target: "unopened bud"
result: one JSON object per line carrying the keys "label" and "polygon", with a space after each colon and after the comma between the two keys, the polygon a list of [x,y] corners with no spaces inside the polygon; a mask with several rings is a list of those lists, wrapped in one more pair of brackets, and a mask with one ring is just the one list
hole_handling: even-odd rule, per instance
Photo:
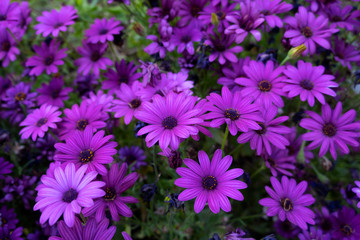
{"label": "unopened bud", "polygon": [[218,26],[219,22],[219,21],[218,17],[216,13],[212,13],[211,16],[211,23],[216,26]]}
{"label": "unopened bud", "polygon": [[145,36],[144,29],[142,25],[140,23],[136,22],[132,25],[134,26],[132,27],[135,32],[139,35],[141,36]]}
{"label": "unopened bud", "polygon": [[295,59],[301,56],[302,53],[307,49],[305,45],[303,44],[300,45],[296,47],[291,48],[288,53],[288,57],[291,59]]}
{"label": "unopened bud", "polygon": [[181,157],[181,155],[179,151],[171,151],[171,153],[169,157],[168,158],[169,162],[169,166],[174,169],[175,169],[181,166],[183,161]]}

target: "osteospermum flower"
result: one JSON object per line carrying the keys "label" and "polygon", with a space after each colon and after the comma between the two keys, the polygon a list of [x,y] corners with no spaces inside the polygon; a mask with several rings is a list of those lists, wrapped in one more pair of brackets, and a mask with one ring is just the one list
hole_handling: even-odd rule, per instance
{"label": "osteospermum flower", "polygon": [[73,105],[71,109],[65,109],[64,112],[65,116],[63,120],[64,121],[62,130],[60,133],[60,139],[63,140],[72,135],[76,130],[84,131],[87,126],[91,126],[94,133],[97,130],[106,126],[105,120],[107,120],[108,116],[106,113],[101,112],[102,107],[101,105],[93,106],[89,105],[85,100],[80,105],[80,107],[76,104]]}
{"label": "osteospermum flower", "polygon": [[309,194],[304,194],[307,188],[307,182],[303,181],[298,184],[297,185],[296,181],[285,176],[281,177],[281,184],[275,177],[271,177],[270,180],[274,190],[267,186],[265,186],[265,189],[270,196],[270,198],[264,198],[259,201],[260,205],[267,207],[267,216],[278,216],[281,221],[285,221],[286,218],[292,223],[298,226],[303,229],[307,229],[307,223],[311,224],[315,224],[314,220],[315,216],[314,212],[307,207],[315,202],[315,199]]}
{"label": "osteospermum flower", "polygon": [[31,10],[29,7],[29,6],[28,2],[21,2],[19,6],[19,10],[18,21],[16,27],[15,31],[14,29],[14,35],[17,37],[15,38],[21,39],[22,37],[25,33],[32,19],[31,16]]}
{"label": "osteospermum flower", "polygon": [[0,179],[3,178],[3,175],[8,174],[9,174],[12,172],[12,168],[15,166],[13,164],[7,161],[2,157],[0,157]]}
{"label": "osteospermum flower", "polygon": [[58,71],[57,65],[63,65],[64,63],[63,59],[68,55],[66,53],[67,49],[58,49],[61,43],[54,40],[52,40],[49,45],[45,42],[42,42],[41,46],[36,45],[33,47],[37,55],[31,57],[26,61],[25,65],[28,67],[33,67],[29,73],[30,75],[34,75],[39,76],[44,70],[48,74],[55,73],[59,72]]}
{"label": "osteospermum flower", "polygon": [[203,22],[202,23],[206,25],[211,26],[213,17],[213,14],[216,14],[217,19],[218,23],[217,28],[218,32],[222,33],[229,24],[228,20],[226,18],[227,15],[231,14],[233,10],[236,6],[236,3],[231,3],[231,4],[226,1],[226,3],[222,4],[214,4],[214,1],[212,1],[212,4],[207,5],[199,14],[199,20]]}
{"label": "osteospermum flower", "polygon": [[113,160],[112,155],[116,154],[116,149],[117,143],[109,140],[113,137],[112,135],[104,136],[105,132],[102,130],[94,134],[91,126],[87,126],[84,131],[77,131],[67,138],[65,139],[66,143],[56,143],[55,147],[57,151],[54,157],[54,161],[69,162],[74,163],[77,168],[83,165],[88,165],[87,172],[93,171],[97,171],[100,175],[104,175],[108,172],[104,164],[110,164]]}
{"label": "osteospermum flower", "polygon": [[303,134],[303,140],[308,141],[313,141],[307,147],[311,150],[321,146],[319,153],[319,157],[323,157],[329,150],[335,161],[337,157],[337,149],[339,149],[341,153],[348,154],[350,151],[347,145],[358,147],[360,143],[356,140],[359,136],[360,124],[359,122],[354,122],[356,115],[356,111],[352,109],[342,115],[342,103],[339,101],[333,111],[328,104],[322,105],[322,112],[321,116],[314,112],[310,111],[304,111],[311,118],[303,118],[300,123],[300,126],[311,131]]}
{"label": "osteospermum flower", "polygon": [[145,102],[143,105],[143,110],[135,113],[136,118],[141,121],[150,124],[138,130],[137,135],[142,135],[147,134],[145,139],[148,147],[152,146],[157,142],[159,142],[160,148],[164,150],[169,146],[175,151],[179,146],[181,139],[185,139],[192,135],[196,135],[199,130],[192,125],[203,122],[203,120],[195,116],[201,111],[197,109],[193,109],[196,101],[193,97],[187,96],[183,93],[178,94],[171,92],[164,97],[157,94],[153,97],[153,103]]}
{"label": "osteospermum flower", "polygon": [[10,228],[6,225],[2,227],[0,227],[0,239],[18,240],[22,240],[25,239],[21,237],[21,236],[23,232],[23,228],[21,227],[19,227],[14,230],[8,229]]}
{"label": "osteospermum flower", "polygon": [[265,163],[266,167],[270,169],[271,173],[276,178],[278,174],[282,174],[285,175],[290,176],[294,175],[288,170],[292,170],[296,169],[295,162],[296,164],[296,156],[290,155],[288,150],[284,150],[273,147],[272,149],[272,153],[271,155],[267,154],[264,154]]}
{"label": "osteospermum flower", "polygon": [[339,210],[334,214],[333,214],[331,218],[332,224],[332,230],[331,235],[334,239],[355,240],[360,239],[360,215],[355,213],[354,209],[349,208],[345,206],[340,210]]}
{"label": "osteospermum flower", "polygon": [[109,221],[107,218],[103,218],[99,223],[92,217],[87,220],[84,226],[81,221],[76,217],[75,222],[73,227],[69,227],[64,221],[60,221],[57,225],[57,229],[59,233],[60,237],[56,236],[51,236],[48,240],[112,240],[116,232],[116,226],[109,226]]}
{"label": "osteospermum flower", "polygon": [[187,201],[196,197],[194,208],[195,212],[198,213],[202,211],[206,203],[208,203],[210,210],[217,215],[221,209],[226,212],[231,212],[231,205],[228,197],[241,201],[245,198],[238,189],[243,189],[247,188],[247,184],[241,181],[235,179],[241,176],[244,171],[239,168],[228,170],[232,162],[232,158],[229,154],[222,159],[222,150],[217,149],[210,163],[208,155],[203,151],[199,151],[198,156],[200,165],[191,159],[184,159],[184,164],[189,168],[181,167],[177,168],[176,172],[182,177],[175,180],[175,185],[187,189],[180,193],[178,197],[179,201]]}
{"label": "osteospermum flower", "polygon": [[0,3],[0,17],[1,15],[0,21],[0,25],[5,27],[10,27],[10,29],[17,24],[18,20],[19,8],[19,3],[17,2],[12,2],[9,0],[2,0]]}
{"label": "osteospermum flower", "polygon": [[281,28],[283,27],[283,23],[281,18],[275,14],[278,14],[288,12],[293,8],[292,4],[286,3],[287,2],[282,2],[282,0],[255,0],[255,5],[257,9],[260,13],[264,15],[265,20],[270,27],[272,28],[277,27]]}
{"label": "osteospermum flower", "polygon": [[88,98],[85,98],[83,95],[83,100],[87,102],[88,105],[97,106],[97,105],[101,106],[101,112],[110,112],[113,104],[112,102],[114,97],[113,96],[103,92],[104,91],[100,90],[96,92],[96,96],[94,92],[90,92]]}
{"label": "osteospermum flower", "polygon": [[7,67],[8,66],[10,62],[12,62],[16,60],[16,55],[20,55],[20,50],[15,46],[17,45],[15,39],[13,38],[5,27],[0,27],[0,60],[2,61],[2,65],[3,67]]}
{"label": "osteospermum flower", "polygon": [[16,224],[20,221],[16,218],[16,214],[12,208],[8,210],[6,206],[2,206],[0,210],[0,228],[4,227],[6,224],[10,230],[16,228]]}
{"label": "osteospermum flower", "polygon": [[138,173],[131,173],[125,177],[127,170],[127,164],[125,163],[121,164],[121,166],[117,163],[111,166],[110,170],[107,175],[102,177],[102,179],[105,183],[105,186],[103,188],[106,194],[101,198],[96,199],[94,204],[92,207],[86,208],[83,211],[84,216],[90,216],[94,214],[97,221],[100,221],[106,217],[105,211],[109,209],[112,219],[116,221],[120,220],[119,214],[126,217],[131,217],[133,214],[130,208],[125,203],[136,203],[139,201],[137,199],[131,196],[121,196],[126,190],[133,186],[136,181],[138,177]]}
{"label": "osteospermum flower", "polygon": [[178,4],[173,4],[173,8],[179,9],[178,10],[178,16],[180,16],[181,17],[177,24],[180,26],[184,26],[190,24],[188,25],[193,25],[194,27],[198,27],[202,25],[200,21],[199,22],[198,17],[200,13],[208,2],[207,0],[186,0],[178,2]]}
{"label": "osteospermum flower", "polygon": [[326,49],[330,49],[330,42],[326,39],[334,33],[338,32],[340,30],[333,28],[329,28],[328,23],[328,19],[323,16],[316,17],[312,12],[308,12],[305,7],[301,6],[299,8],[299,12],[295,14],[295,17],[288,17],[283,21],[289,25],[288,30],[284,34],[284,38],[290,38],[290,44],[295,47],[305,43],[306,49],[303,53],[304,54],[310,53],[312,56],[316,50],[316,45],[320,45],[322,47]]}
{"label": "osteospermum flower", "polygon": [[190,25],[184,28],[176,28],[174,29],[174,33],[171,40],[175,47],[176,45],[177,47],[177,51],[178,53],[182,53],[186,50],[189,54],[193,55],[195,52],[194,46],[193,42],[199,42],[202,38],[202,32],[198,29]]}
{"label": "osteospermum flower", "polygon": [[273,62],[268,60],[266,64],[261,62],[251,61],[248,66],[244,66],[243,68],[248,78],[242,77],[235,79],[236,83],[245,87],[241,90],[242,96],[253,96],[255,100],[255,103],[262,105],[267,109],[273,104],[278,107],[283,107],[284,103],[281,97],[285,95],[284,90],[283,92],[284,82],[283,84],[284,77],[280,76],[284,69],[284,67],[282,66],[275,68]]}
{"label": "osteospermum flower", "polygon": [[353,45],[346,43],[345,39],[338,39],[336,36],[333,46],[332,51],[334,55],[334,59],[338,62],[340,62],[344,67],[348,67],[351,71],[352,69],[351,62],[359,62],[360,60],[360,51],[356,50],[356,49]]}
{"label": "osteospermum flower", "polygon": [[236,78],[245,77],[246,77],[246,75],[243,69],[243,67],[249,65],[250,59],[248,56],[244,58],[240,58],[237,62],[233,63],[231,63],[231,68],[224,67],[222,68],[222,72],[224,76],[219,78],[217,82],[217,83],[228,87],[230,90],[235,91],[241,90],[242,86],[238,85],[235,81]]}
{"label": "osteospermum flower", "polygon": [[211,127],[218,127],[225,123],[226,123],[230,132],[234,137],[238,131],[247,132],[250,130],[260,130],[261,128],[257,123],[263,120],[259,111],[261,109],[257,104],[252,104],[254,98],[248,97],[242,97],[239,91],[232,94],[227,87],[223,87],[221,92],[221,96],[215,93],[211,93],[207,98],[212,105],[208,105],[207,109],[211,113],[205,114],[204,119],[213,119],[210,124]]}
{"label": "osteospermum flower", "polygon": [[44,83],[43,82],[42,87],[37,89],[37,91],[39,94],[37,98],[38,104],[43,104],[48,103],[46,104],[51,105],[59,107],[63,107],[64,105],[64,100],[67,100],[69,97],[69,93],[73,90],[71,87],[67,87],[63,88],[64,84],[62,77],[56,77],[58,78],[53,78],[48,85]]}
{"label": "osteospermum flower", "polygon": [[107,44],[105,43],[95,43],[97,44],[87,43],[84,39],[82,47],[78,47],[77,49],[79,53],[82,57],[76,60],[75,60],[74,64],[78,66],[79,66],[78,71],[78,72],[83,74],[84,75],[88,74],[91,70],[95,75],[99,75],[100,71],[100,69],[105,70],[106,66],[110,66],[114,63],[108,58],[104,57],[103,56],[107,48]]}
{"label": "osteospermum flower", "polygon": [[132,146],[130,147],[126,146],[119,149],[119,155],[120,159],[127,163],[130,167],[131,164],[133,164],[130,170],[135,171],[133,170],[138,169],[142,166],[146,166],[147,164],[145,160],[146,158],[145,151],[138,146]]}
{"label": "osteospermum flower", "polygon": [[303,230],[303,232],[298,235],[299,239],[300,240],[331,240],[331,235],[328,233],[323,233],[321,229],[314,227],[310,227],[309,231]]}
{"label": "osteospermum flower", "polygon": [[36,109],[25,118],[25,120],[20,123],[20,126],[25,126],[20,132],[22,139],[28,139],[31,135],[34,142],[38,136],[42,138],[48,130],[48,128],[57,128],[56,123],[61,121],[61,118],[59,117],[61,114],[57,107],[50,105],[44,104],[38,109]]}
{"label": "osteospermum flower", "polygon": [[352,32],[354,28],[359,25],[358,21],[356,20],[360,15],[360,11],[358,10],[354,10],[353,12],[353,6],[349,5],[346,6],[342,8],[341,4],[338,4],[334,3],[336,4],[331,4],[324,8],[324,11],[329,19],[331,23],[330,27],[335,27],[344,28]]}
{"label": "osteospermum flower", "polygon": [[34,26],[35,31],[36,29],[36,34],[42,34],[44,38],[51,34],[55,37],[57,37],[61,31],[65,32],[67,29],[67,27],[75,23],[74,19],[75,20],[78,16],[77,15],[77,10],[72,6],[63,6],[58,12],[56,9],[52,9],[51,12],[47,11],[43,11],[42,16],[37,16],[37,21],[40,23]]}
{"label": "osteospermum flower", "polygon": [[105,192],[101,189],[106,183],[99,181],[92,181],[97,177],[97,172],[93,171],[86,174],[87,166],[85,165],[76,170],[74,163],[68,163],[63,171],[61,166],[55,168],[53,177],[43,175],[41,179],[42,183],[38,189],[38,194],[34,208],[34,210],[41,210],[40,224],[44,224],[48,219],[50,225],[54,225],[62,215],[67,226],[73,227],[75,223],[75,215],[80,213],[82,207],[90,207],[94,204],[93,199],[101,197],[105,195]]}
{"label": "osteospermum flower", "polygon": [[[360,197],[360,181],[355,181],[355,183],[357,187],[353,188],[352,187],[352,191],[356,194],[359,199]],[[357,205],[358,208],[360,208],[360,202],[358,202]]]}
{"label": "osteospermum flower", "polygon": [[267,109],[262,112],[263,116],[263,122],[256,122],[262,128],[259,130],[250,130],[240,135],[237,139],[238,143],[244,143],[250,141],[250,146],[252,150],[257,150],[257,155],[261,155],[265,150],[269,155],[273,154],[271,144],[280,149],[285,149],[289,142],[283,135],[291,132],[291,129],[285,126],[280,125],[281,123],[286,121],[288,118],[287,116],[283,116],[276,118],[275,117],[277,114],[278,110],[275,106],[271,106]]}
{"label": "osteospermum flower", "polygon": [[114,17],[110,19],[109,20],[105,18],[101,19],[95,19],[94,23],[89,27],[91,28],[85,31],[85,36],[88,37],[87,42],[93,43],[97,43],[99,42],[104,43],[107,41],[111,41],[115,40],[113,35],[121,33],[119,32],[125,28],[121,26],[120,25],[121,22],[117,20],[116,21]]}
{"label": "osteospermum flower", "polygon": [[311,63],[306,63],[301,60],[297,61],[297,68],[293,66],[288,65],[284,73],[288,78],[286,78],[282,81],[289,83],[284,86],[283,90],[288,93],[288,97],[292,98],[299,95],[301,101],[307,101],[312,108],[315,103],[315,97],[322,104],[326,104],[323,94],[329,95],[335,98],[336,94],[331,88],[338,87],[337,83],[333,81],[336,78],[332,75],[324,74],[325,68],[322,66],[313,67]]}

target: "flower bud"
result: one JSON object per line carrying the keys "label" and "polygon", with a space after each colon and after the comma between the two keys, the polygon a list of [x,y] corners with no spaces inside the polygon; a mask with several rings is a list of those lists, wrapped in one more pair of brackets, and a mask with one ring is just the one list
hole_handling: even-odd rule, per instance
{"label": "flower bud", "polygon": [[305,45],[303,44],[300,45],[296,47],[291,48],[288,53],[288,57],[291,59],[295,59],[301,56],[302,53],[307,49]]}
{"label": "flower bud", "polygon": [[169,162],[169,166],[174,169],[175,169],[181,166],[183,161],[181,157],[181,155],[179,151],[171,151],[170,156],[168,158]]}

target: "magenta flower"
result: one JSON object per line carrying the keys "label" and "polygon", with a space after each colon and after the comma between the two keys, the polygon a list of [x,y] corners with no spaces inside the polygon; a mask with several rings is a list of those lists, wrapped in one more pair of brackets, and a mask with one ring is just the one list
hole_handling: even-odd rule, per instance
{"label": "magenta flower", "polygon": [[177,168],[176,172],[182,177],[175,180],[175,185],[187,189],[180,193],[178,197],[179,201],[187,201],[196,197],[194,207],[194,211],[197,213],[201,212],[207,202],[211,211],[216,214],[220,212],[220,208],[226,212],[231,212],[231,205],[228,197],[241,201],[245,198],[238,189],[243,189],[247,188],[247,184],[241,181],[235,179],[241,176],[244,171],[239,168],[228,170],[232,162],[232,158],[229,154],[222,159],[222,152],[219,148],[214,154],[211,163],[207,154],[203,151],[199,151],[198,156],[200,165],[191,159],[184,159],[184,164],[189,168],[181,167]]}
{"label": "magenta flower", "polygon": [[59,221],[57,227],[60,237],[56,236],[51,236],[48,240],[112,240],[116,232],[116,226],[109,226],[109,220],[106,218],[102,219],[99,223],[93,218],[88,219],[84,226],[81,221],[76,217],[75,222],[73,227],[69,227],[64,221]]}
{"label": "magenta flower", "polygon": [[16,27],[16,29],[14,29],[14,34],[17,39],[21,39],[22,37],[25,33],[32,19],[31,16],[31,10],[29,7],[29,6],[28,2],[24,1],[19,5],[19,12],[18,21]]}
{"label": "magenta flower", "polygon": [[132,239],[129,234],[124,231],[121,233],[124,239],[125,240],[132,240]]}
{"label": "magenta flower", "polygon": [[103,113],[107,112],[111,112],[111,108],[113,104],[113,100],[114,98],[113,96],[103,92],[102,90],[98,90],[96,93],[96,95],[94,92],[90,92],[88,98],[87,98],[83,96],[83,101],[85,101],[88,105],[93,106],[101,106],[100,112],[104,112]]}
{"label": "magenta flower", "polygon": [[30,71],[29,75],[34,75],[39,76],[44,70],[48,74],[55,73],[59,72],[58,71],[57,65],[63,65],[64,63],[63,59],[68,55],[66,53],[67,49],[58,49],[61,43],[54,40],[52,40],[49,45],[42,41],[41,47],[36,45],[33,47],[37,55],[31,57],[26,61],[25,65],[28,67],[32,67],[31,71]]}
{"label": "magenta flower", "polygon": [[0,26],[7,27],[10,29],[17,24],[18,20],[19,10],[20,10],[18,2],[12,2],[11,4],[10,0],[4,0],[0,1],[0,17],[1,15],[0,22]]}
{"label": "magenta flower", "polygon": [[328,233],[322,233],[324,232],[320,229],[315,227],[310,227],[309,231],[303,230],[303,232],[298,235],[299,239],[300,240],[331,240],[331,235]]}
{"label": "magenta flower", "polygon": [[223,87],[221,92],[221,96],[215,93],[211,93],[207,98],[211,104],[207,106],[207,110],[211,112],[205,115],[205,119],[213,119],[210,124],[211,127],[218,127],[225,123],[226,123],[230,132],[234,137],[238,131],[247,132],[250,130],[260,130],[261,128],[257,122],[261,122],[263,120],[260,113],[260,106],[253,104],[253,98],[249,97],[242,97],[239,91],[232,94],[227,87]]}
{"label": "magenta flower", "polygon": [[125,83],[130,85],[135,81],[141,77],[141,73],[137,73],[136,70],[137,70],[137,66],[132,62],[127,63],[123,58],[120,62],[115,62],[115,71],[112,69],[108,69],[108,71],[103,75],[105,76],[107,80],[103,81],[102,84],[102,89],[108,89],[110,94],[111,93],[112,93],[120,87],[121,83]]}
{"label": "magenta flower", "polygon": [[40,23],[34,26],[35,31],[36,29],[36,34],[42,34],[44,38],[51,34],[55,37],[59,36],[60,31],[66,32],[67,31],[67,27],[75,23],[74,19],[75,20],[78,16],[77,15],[77,10],[72,6],[63,6],[58,12],[56,9],[52,9],[51,12],[45,11],[42,14],[42,16],[38,16],[36,20]]}
{"label": "magenta flower", "polygon": [[284,86],[283,90],[288,93],[288,97],[292,98],[299,95],[301,101],[307,101],[312,108],[315,103],[315,97],[322,104],[326,104],[323,94],[329,95],[335,98],[336,94],[331,88],[338,87],[337,83],[333,81],[336,77],[326,74],[322,74],[325,72],[325,68],[323,66],[313,67],[311,63],[306,63],[301,60],[297,61],[297,68],[293,66],[288,65],[284,73],[288,78],[284,78],[284,82],[289,83]]}
{"label": "magenta flower", "polygon": [[158,54],[160,58],[164,59],[168,50],[174,51],[175,46],[171,45],[169,50],[160,39],[155,35],[149,35],[145,38],[153,41],[153,42],[148,45],[148,46],[144,48],[144,51],[150,55],[153,55]]}
{"label": "magenta flower", "polygon": [[295,17],[288,17],[283,21],[289,25],[288,30],[284,34],[284,38],[290,38],[290,44],[295,47],[305,43],[306,49],[303,54],[310,53],[312,56],[316,50],[316,44],[326,49],[330,49],[330,42],[326,39],[334,33],[338,32],[340,30],[333,28],[329,28],[328,23],[328,19],[323,16],[316,17],[312,12],[308,12],[305,7],[301,6],[299,8],[299,12],[295,14]]}
{"label": "magenta flower", "polygon": [[226,63],[226,61],[235,62],[239,61],[238,60],[237,56],[235,54],[243,51],[243,48],[241,46],[237,46],[231,47],[234,41],[235,36],[230,36],[222,34],[215,35],[210,33],[204,43],[212,48],[212,52],[209,57],[209,61],[212,62],[218,59],[219,63],[222,65]]}
{"label": "magenta flower", "polygon": [[284,69],[283,65],[274,69],[274,63],[271,61],[267,61],[265,66],[263,62],[251,61],[248,66],[244,66],[244,71],[248,78],[242,77],[235,79],[236,83],[244,87],[241,91],[242,96],[251,96],[255,99],[255,103],[259,104],[267,109],[273,104],[278,107],[283,107],[284,103],[281,97],[285,95],[285,92],[283,91],[284,83],[284,77],[280,76]]}
{"label": "magenta flower", "polygon": [[105,186],[102,188],[105,192],[105,195],[101,198],[96,199],[93,206],[84,209],[83,212],[84,216],[90,216],[94,214],[97,221],[100,221],[106,217],[105,211],[109,208],[111,216],[114,221],[120,221],[120,216],[131,217],[133,214],[130,208],[125,203],[136,203],[139,201],[137,199],[131,196],[121,196],[126,190],[133,186],[136,181],[138,177],[138,173],[132,173],[126,176],[125,175],[127,171],[127,165],[128,164],[124,163],[120,165],[120,167],[118,163],[112,165],[108,174],[102,177],[103,182],[105,182]]}
{"label": "magenta flower", "polygon": [[124,27],[120,26],[121,22],[117,20],[116,21],[114,17],[110,19],[109,20],[105,18],[101,19],[95,19],[94,23],[89,27],[91,28],[85,31],[85,36],[88,37],[87,42],[92,43],[104,43],[107,41],[111,41],[115,40],[113,35],[119,34],[122,29],[123,31]]}
{"label": "magenta flower", "polygon": [[315,199],[309,194],[304,194],[307,188],[307,182],[303,181],[298,184],[297,185],[296,181],[285,176],[281,177],[281,184],[275,177],[271,177],[270,180],[274,190],[267,186],[265,186],[265,189],[270,196],[270,198],[264,198],[259,201],[259,204],[268,208],[267,211],[267,216],[274,216],[278,215],[281,221],[285,221],[286,218],[292,223],[298,226],[303,229],[307,229],[307,223],[314,225],[315,223],[314,221],[315,215],[313,211],[306,207],[314,203]]}
{"label": "magenta flower", "polygon": [[104,165],[112,162],[113,160],[112,155],[117,153],[116,149],[117,143],[109,140],[113,137],[112,135],[104,136],[105,132],[102,130],[94,134],[91,126],[87,126],[84,131],[76,131],[64,141],[67,143],[56,143],[54,147],[58,150],[57,151],[54,157],[55,161],[67,162],[74,163],[77,168],[83,165],[87,165],[87,172],[93,171],[97,171],[101,175],[107,175],[107,170]]}
{"label": "magenta flower", "polygon": [[210,26],[212,25],[211,18],[212,20],[212,14],[216,14],[216,15],[218,19],[217,31],[221,33],[224,32],[225,28],[229,26],[230,24],[226,18],[227,15],[232,14],[233,11],[236,6],[236,3],[230,3],[232,4],[228,4],[227,0],[225,4],[214,4],[214,0],[213,3],[205,7],[202,12],[199,13],[199,20],[204,24]]}
{"label": "magenta flower", "polygon": [[345,39],[340,40],[336,36],[335,39],[334,44],[332,50],[332,51],[334,55],[334,59],[342,65],[349,68],[349,70],[352,70],[351,62],[359,62],[360,60],[360,51],[356,50],[356,49],[353,45],[346,43]]}
{"label": "magenta flower", "polygon": [[254,1],[247,0],[240,3],[240,10],[226,16],[226,18],[231,25],[226,28],[224,32],[226,34],[230,34],[236,37],[235,42],[239,44],[244,41],[244,40],[249,33],[251,33],[257,41],[261,41],[261,34],[259,30],[257,30],[260,26],[265,20],[261,15],[259,10],[257,8]]}
{"label": "magenta flower", "polygon": [[82,57],[76,60],[75,60],[74,64],[78,66],[79,66],[78,71],[78,72],[83,74],[84,75],[88,74],[91,70],[96,75],[100,75],[100,69],[105,70],[106,66],[110,66],[114,63],[109,58],[103,57],[104,54],[107,48],[107,44],[105,43],[95,43],[97,44],[87,43],[84,39],[82,47],[78,47],[77,49],[79,53]]}
{"label": "magenta flower", "polygon": [[258,130],[250,130],[240,135],[237,139],[238,143],[245,143],[250,141],[250,146],[252,150],[257,150],[257,155],[261,155],[265,150],[270,156],[272,153],[272,145],[273,145],[280,149],[285,149],[289,142],[283,135],[290,133],[291,129],[285,126],[279,125],[289,119],[287,116],[283,116],[276,118],[274,117],[277,115],[278,109],[274,106],[270,106],[267,110],[262,111],[263,115],[263,121],[258,123],[262,129]]}
{"label": "magenta flower", "polygon": [[196,101],[196,99],[190,96],[187,96],[183,93],[178,94],[171,92],[164,97],[157,94],[153,97],[153,103],[147,102],[143,103],[143,110],[135,113],[135,117],[139,120],[149,124],[138,131],[137,135],[141,136],[142,135],[147,134],[145,139],[148,147],[152,146],[158,142],[162,150],[166,149],[169,145],[174,150],[178,149],[181,139],[185,139],[192,135],[196,135],[199,130],[192,125],[203,122],[203,120],[195,116],[201,111],[198,109],[193,109]]}
{"label": "magenta flower", "polygon": [[178,25],[180,26],[191,25],[195,27],[199,27],[203,24],[199,21],[198,17],[200,13],[208,2],[208,0],[183,0],[185,1],[180,1],[176,3],[178,4],[173,4],[173,9],[177,9],[178,11],[178,15],[180,18],[179,22],[178,20]]}
{"label": "magenta flower", "polygon": [[354,209],[345,206],[340,210],[339,210],[334,214],[333,214],[331,218],[332,226],[332,230],[331,235],[333,239],[352,240],[356,240],[360,239],[360,215],[355,213]]}
{"label": "magenta flower", "polygon": [[56,123],[61,121],[61,118],[59,117],[61,114],[57,107],[50,105],[44,104],[38,109],[36,109],[25,118],[20,124],[20,126],[27,126],[20,131],[21,139],[28,139],[31,135],[34,142],[38,136],[42,138],[48,130],[48,128],[57,128]]}
{"label": "magenta flower", "polygon": [[63,88],[64,84],[62,77],[57,77],[59,78],[53,78],[48,85],[44,83],[43,83],[41,88],[38,88],[37,91],[39,94],[37,98],[38,104],[43,104],[47,103],[47,104],[59,107],[64,107],[64,100],[67,100],[69,97],[69,93],[73,90],[71,87],[67,87]]}
{"label": "magenta flower", "polygon": [[[352,191],[356,194],[359,199],[360,197],[360,181],[355,181],[356,187],[351,189],[353,190]],[[358,202],[357,205],[358,208],[360,208],[360,202]]]}
{"label": "magenta flower", "polygon": [[349,5],[343,7],[339,4],[333,3],[335,4],[329,4],[324,10],[331,23],[329,28],[336,28],[334,27],[344,28],[349,31],[353,31],[355,27],[359,27],[359,23],[356,19],[360,17],[360,10],[354,10],[353,12],[353,6]]}
{"label": "magenta flower", "polygon": [[278,16],[276,14],[284,13],[288,12],[293,8],[292,4],[286,3],[287,2],[282,2],[282,0],[255,0],[255,5],[257,9],[260,13],[264,15],[265,20],[270,27],[272,28],[277,27],[282,28],[283,24],[282,19]]}
{"label": "magenta flower", "polygon": [[323,157],[329,150],[335,161],[337,157],[337,150],[338,148],[342,154],[349,154],[350,151],[347,145],[354,147],[358,147],[360,143],[356,140],[360,135],[359,131],[360,129],[360,122],[354,122],[356,115],[356,111],[352,109],[342,115],[342,103],[339,101],[333,111],[328,104],[322,105],[322,112],[321,116],[314,112],[310,111],[304,112],[311,118],[303,118],[300,123],[300,126],[311,131],[303,134],[303,140],[307,141],[311,141],[313,142],[306,147],[311,150],[321,146],[319,154],[319,157]]}
{"label": "magenta flower", "polygon": [[127,163],[130,167],[131,164],[131,170],[134,171],[137,169],[140,169],[141,166],[146,166],[147,164],[146,160],[145,162],[146,156],[144,150],[137,146],[132,146],[130,147],[126,146],[121,148],[120,148],[118,154],[119,152],[119,157],[122,161]]}
{"label": "magenta flower", "polygon": [[14,164],[10,163],[11,162],[5,161],[6,160],[2,157],[0,157],[0,179],[4,178],[3,177],[3,175],[10,174],[12,171],[13,166],[14,168]]}
{"label": "magenta flower", "polygon": [[97,172],[93,171],[86,174],[87,166],[83,166],[76,170],[74,163],[68,163],[64,170],[60,167],[55,168],[54,173],[54,177],[52,177],[45,175],[41,178],[42,183],[38,189],[38,194],[34,208],[35,211],[40,210],[41,212],[40,223],[43,224],[48,220],[50,225],[54,225],[62,215],[67,226],[73,227],[75,223],[75,215],[80,213],[82,207],[89,207],[94,205],[93,199],[104,196],[105,192],[101,189],[106,183],[99,181],[92,181],[97,177]]}
{"label": "magenta flower", "polygon": [[271,173],[274,177],[277,177],[279,173],[280,174],[290,176],[294,175],[289,171],[291,170],[295,170],[296,168],[295,164],[296,162],[296,156],[292,155],[290,155],[288,150],[279,149],[273,146],[271,155],[264,153],[265,166],[270,169]]}
{"label": "magenta flower", "polygon": [[8,66],[10,62],[12,62],[16,60],[16,55],[20,55],[20,50],[16,47],[17,45],[15,39],[13,38],[5,27],[0,27],[0,60],[2,61],[2,65],[3,67],[7,67]]}
{"label": "magenta flower", "polygon": [[9,229],[9,226],[7,225],[2,226],[4,227],[0,227],[0,239],[20,240],[24,240],[25,239],[20,236],[23,234],[23,228],[21,227],[19,227],[15,229]]}
{"label": "magenta flower", "polygon": [[177,46],[177,51],[178,53],[182,53],[186,50],[192,56],[195,52],[194,46],[193,42],[199,42],[202,38],[202,32],[198,29],[194,27],[191,25],[188,26],[183,28],[176,28],[174,29],[174,33],[171,40],[174,46]]}
{"label": "magenta flower", "polygon": [[250,59],[250,57],[244,57],[246,58],[241,58],[237,61],[239,62],[231,63],[231,68],[224,67],[222,68],[222,72],[224,76],[219,78],[217,82],[219,84],[223,85],[227,87],[232,91],[237,91],[242,89],[242,86],[240,86],[235,82],[235,78],[246,77],[246,75],[243,69],[243,67],[249,65]]}
{"label": "magenta flower", "polygon": [[114,107],[112,109],[113,112],[115,112],[114,117],[118,118],[123,117],[124,117],[124,121],[127,126],[131,121],[135,113],[142,110],[143,103],[147,101],[150,101],[151,98],[147,97],[143,95],[139,94],[137,90],[142,87],[142,83],[138,82],[134,82],[131,87],[124,83],[122,83],[119,90],[115,92],[118,99],[113,100]]}
{"label": "magenta flower", "polygon": [[85,100],[80,105],[80,107],[76,104],[73,105],[71,109],[65,109],[64,112],[65,116],[62,130],[60,134],[60,139],[63,140],[69,137],[78,130],[84,131],[87,126],[91,126],[93,132],[106,126],[105,119],[106,121],[108,117],[107,113],[101,112],[102,105],[93,106],[89,105]]}

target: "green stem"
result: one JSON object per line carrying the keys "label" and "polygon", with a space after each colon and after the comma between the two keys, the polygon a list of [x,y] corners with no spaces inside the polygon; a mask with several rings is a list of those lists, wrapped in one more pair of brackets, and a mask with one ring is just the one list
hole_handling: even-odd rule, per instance
{"label": "green stem", "polygon": [[222,144],[221,149],[222,153],[223,152],[226,141],[228,136],[229,130],[228,126],[227,124],[226,128]]}
{"label": "green stem", "polygon": [[260,213],[262,214],[257,214],[243,217],[240,219],[247,219],[260,218],[264,216],[264,214]]}
{"label": "green stem", "polygon": [[49,127],[49,131],[48,132],[55,138],[57,142],[61,142],[59,138],[54,134],[50,128]]}
{"label": "green stem", "polygon": [[280,66],[284,65],[289,59],[289,58],[287,55],[282,62],[281,61]]}
{"label": "green stem", "polygon": [[265,169],[266,169],[266,168],[265,164],[261,164],[263,165],[259,168],[257,170],[252,176],[251,174],[251,179],[252,179],[260,173]]}

